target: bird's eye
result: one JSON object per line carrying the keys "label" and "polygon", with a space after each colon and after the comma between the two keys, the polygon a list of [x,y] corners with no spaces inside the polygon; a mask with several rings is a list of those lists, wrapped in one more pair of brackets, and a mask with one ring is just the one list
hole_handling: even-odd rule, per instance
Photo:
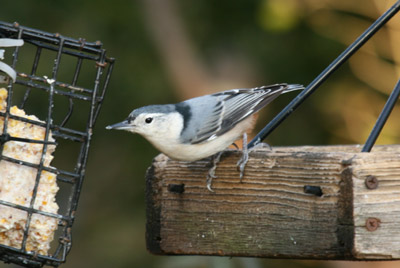
{"label": "bird's eye", "polygon": [[149,124],[152,122],[153,118],[151,117],[149,117],[145,119],[145,121],[148,125]]}

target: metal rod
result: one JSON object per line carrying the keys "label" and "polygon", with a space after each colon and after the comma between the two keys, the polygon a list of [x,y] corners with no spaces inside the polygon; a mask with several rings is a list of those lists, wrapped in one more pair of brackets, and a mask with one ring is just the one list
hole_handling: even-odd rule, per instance
{"label": "metal rod", "polygon": [[[34,61],[31,73],[31,76],[34,76],[36,73],[38,67],[39,61],[41,54],[42,49],[41,47],[37,47],[37,51],[36,52]],[[20,105],[20,109],[23,109],[30,94],[32,87],[27,87],[27,88],[22,101]]]}
{"label": "metal rod", "polygon": [[108,69],[105,81],[104,82],[102,89],[100,100],[98,104],[97,109],[94,116],[94,120],[93,125],[98,117],[102,103],[102,101],[105,97],[106,89],[108,88],[110,80],[114,65],[115,60],[114,58],[110,58],[110,61],[108,65]]}
{"label": "metal rod", "polygon": [[28,143],[45,144],[57,145],[57,142],[48,141],[42,140],[37,140],[25,138],[14,137],[9,135],[10,134],[1,134],[5,136],[4,140],[5,139],[7,141],[15,141]]}
{"label": "metal rod", "polygon": [[[57,180],[72,184],[76,182],[76,179],[80,177],[80,174],[58,169],[52,167],[48,167],[44,166],[42,170],[56,174],[57,174]],[[21,165],[37,169],[39,168],[39,164],[35,164],[31,163],[21,160],[19,160],[5,156],[2,156],[2,160]]]}
{"label": "metal rod", "polygon": [[[24,32],[24,39],[36,39],[42,42],[44,41],[52,44],[59,45],[59,41],[58,34],[53,34],[43,31],[27,27],[22,27],[17,23],[13,23],[13,24],[0,21],[0,29],[10,32],[18,33],[17,32],[19,28],[23,28]],[[102,47],[102,43],[100,41],[92,42],[85,42],[83,47],[81,41],[66,37],[65,38],[65,46],[68,47],[79,50],[97,54]]]}
{"label": "metal rod", "polygon": [[[36,200],[39,185],[40,181],[44,168],[45,157],[48,149],[48,144],[44,142],[38,169],[37,172],[34,186],[32,192],[29,208],[32,210],[28,211],[28,216],[25,224],[24,233],[21,249],[26,250],[26,246],[29,232],[31,226],[30,225],[32,218],[34,205]],[[48,142],[50,137],[50,126],[52,121],[52,117],[54,105],[54,80],[56,80],[61,58],[62,53],[62,49],[64,45],[64,38],[60,36],[60,44],[58,53],[53,66],[52,77],[53,81],[49,81],[50,86],[49,95],[49,101],[47,114],[45,134],[44,141]]]}
{"label": "metal rod", "polygon": [[[80,71],[81,71],[82,62],[83,60],[82,58],[78,58],[77,64],[75,69],[74,78],[73,76],[72,86],[76,86]],[[69,98],[69,108],[67,113],[60,126],[64,127],[67,122],[71,116],[73,112],[74,103],[72,98]],[[74,89],[73,91],[72,89],[72,93],[75,93]]]}
{"label": "metal rod", "polygon": [[[63,91],[64,90],[59,90],[55,89],[54,92],[56,95],[60,95],[69,97],[85,101],[92,101],[90,96],[86,96],[81,94]],[[34,87],[38,89],[45,90],[43,91],[49,92],[50,88],[49,86],[45,85],[43,85],[29,81],[18,80],[18,78],[15,83],[21,85],[30,87]],[[55,82],[55,86],[59,85],[57,84],[59,83]]]}
{"label": "metal rod", "polygon": [[[69,89],[72,91],[76,91],[84,93],[92,94],[92,90],[63,82],[59,82],[55,81],[55,86],[57,86],[63,88]],[[32,75],[34,74],[28,75],[24,73],[18,72],[17,71],[17,76],[23,78],[28,78],[32,81],[31,82],[35,81],[38,82],[46,83],[46,79],[44,77],[40,76]]]}
{"label": "metal rod", "polygon": [[248,145],[248,148],[255,146],[263,140],[280,124],[308,97],[335,71],[355,53],[359,49],[390,19],[400,10],[400,1],[398,1],[380,17],[343,52],[319,75],[301,92],[274,118],[264,127]]}
{"label": "metal rod", "polygon": [[100,65],[97,64],[97,68],[95,81],[93,89],[91,108],[89,115],[87,126],[87,133],[90,133],[87,137],[87,144],[82,144],[80,152],[78,159],[80,159],[75,168],[75,172],[81,174],[81,177],[77,181],[73,190],[72,196],[71,196],[74,201],[71,206],[68,212],[72,218],[77,208],[78,203],[82,186],[83,178],[85,174],[85,170],[86,162],[88,158],[89,147],[91,138],[92,129],[94,125],[95,117],[94,119],[95,113],[96,101],[95,101],[99,87],[100,83],[100,78],[102,74],[102,67],[105,62],[105,50],[103,50],[100,56]]}
{"label": "metal rod", "polygon": [[48,217],[55,218],[62,220],[70,221],[71,219],[70,217],[43,211],[38,209],[26,207],[27,206],[20,205],[10,202],[4,200],[0,200],[0,204],[4,206],[6,206],[33,213],[43,215]]}
{"label": "metal rod", "polygon": [[374,126],[363,148],[362,147],[362,152],[370,152],[386,122],[395,105],[397,100],[398,100],[400,93],[400,80],[399,80],[396,85],[388,99],[385,105]]}
{"label": "metal rod", "polygon": [[[85,140],[88,135],[87,132],[84,132],[71,129],[51,124],[49,129],[53,130],[53,136],[56,137],[60,137],[64,139],[73,141],[82,142]],[[46,123],[39,121],[32,120],[28,118],[18,116],[11,114],[9,114],[9,119],[13,119],[24,122],[43,127],[46,127]],[[0,112],[0,117],[8,116],[5,112]],[[36,140],[33,140],[30,142],[35,143]],[[8,135],[3,133],[2,135]],[[5,139],[6,137],[2,138]]]}

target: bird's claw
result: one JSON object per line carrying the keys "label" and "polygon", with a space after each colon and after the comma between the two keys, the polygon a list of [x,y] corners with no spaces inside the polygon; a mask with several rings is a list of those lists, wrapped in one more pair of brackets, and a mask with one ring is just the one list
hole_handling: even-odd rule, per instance
{"label": "bird's claw", "polygon": [[[249,149],[247,147],[247,135],[245,132],[243,135],[243,139],[242,156],[237,163],[237,170],[238,170],[240,174],[239,173],[240,182],[242,182],[246,165],[249,160],[249,152],[257,148],[264,148],[266,147],[272,150],[271,146],[265,143],[259,143],[255,146]],[[211,192],[215,192],[212,189],[212,180],[217,177],[215,174],[217,166],[223,153],[224,152],[220,152],[212,156],[212,167],[209,169],[206,181],[206,185],[207,189]]]}
{"label": "bird's claw", "polygon": [[206,182],[206,186],[209,191],[213,192],[212,188],[211,187],[213,178],[216,178],[215,173],[215,169],[214,167],[210,169],[208,174],[207,177]]}
{"label": "bird's claw", "polygon": [[242,156],[237,163],[237,170],[241,173],[239,174],[240,180],[241,183],[244,175],[244,173],[245,167],[249,159],[248,153],[247,142],[247,135],[245,132],[243,135]]}
{"label": "bird's claw", "polygon": [[237,168],[240,173],[240,181],[241,183],[244,175],[244,173],[245,167],[249,159],[249,152],[253,151],[255,149],[263,148],[267,148],[272,151],[272,147],[269,144],[260,142],[261,143],[258,143],[254,146],[249,149],[247,147],[247,135],[245,132],[243,135],[243,143],[242,156],[237,163]]}
{"label": "bird's claw", "polygon": [[271,151],[272,151],[272,147],[267,143],[262,142],[258,143],[254,146],[249,149],[251,151],[257,149],[263,148],[267,148]]}
{"label": "bird's claw", "polygon": [[221,157],[223,153],[224,152],[220,152],[212,156],[212,167],[209,169],[206,181],[206,186],[209,191],[214,192],[211,187],[213,178],[217,178],[217,176],[215,174],[216,169]]}
{"label": "bird's claw", "polygon": [[245,167],[249,159],[248,154],[248,152],[243,152],[243,154],[241,158],[237,163],[237,170],[241,173],[239,174],[240,178],[240,182],[242,182],[242,181],[244,174]]}
{"label": "bird's claw", "polygon": [[206,181],[206,186],[209,191],[214,192],[211,187],[212,183],[212,180],[218,176],[215,175],[215,171],[216,167],[215,165],[209,170]]}
{"label": "bird's claw", "polygon": [[207,184],[206,185],[207,189],[211,192],[213,192],[215,191],[211,188],[212,180],[208,181],[208,178],[207,180]]}

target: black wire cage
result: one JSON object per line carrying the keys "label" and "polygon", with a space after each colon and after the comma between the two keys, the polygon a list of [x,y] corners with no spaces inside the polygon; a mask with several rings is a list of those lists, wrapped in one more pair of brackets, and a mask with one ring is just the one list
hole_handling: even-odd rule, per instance
{"label": "black wire cage", "polygon": [[[0,112],[0,163],[10,163],[19,167],[33,169],[35,174],[32,183],[31,197],[27,206],[0,199],[0,207],[22,211],[26,216],[24,223],[20,228],[19,246],[0,244],[0,260],[30,267],[40,267],[44,265],[57,266],[64,262],[71,247],[71,228],[73,224],[84,177],[93,128],[99,113],[110,79],[115,59],[107,57],[101,42],[87,42],[83,39],[77,40],[57,34],[53,34],[22,26],[17,23],[0,22],[0,38],[22,40],[23,46],[3,47],[4,57],[0,54],[0,60],[16,72],[15,81],[0,71],[0,77],[6,77],[5,81],[0,81],[0,87],[7,90],[6,105]],[[30,249],[27,245],[32,234],[32,223],[37,220],[37,215],[56,222],[57,227],[49,251],[45,253]],[[55,197],[59,208],[56,213],[41,210],[36,203],[44,174],[53,173],[59,189]],[[34,144],[40,146],[40,156],[38,162],[15,158],[5,154],[5,147],[13,142],[17,142],[22,146]],[[44,135],[43,139],[20,137],[9,132],[14,122],[22,122],[43,130]],[[46,163],[46,156],[51,146],[56,147],[51,165]],[[37,120],[13,112],[14,106],[28,114],[33,114],[41,120]],[[68,163],[64,163],[63,154],[68,155]],[[0,177],[5,177],[0,168]],[[3,219],[0,210],[0,223]],[[3,234],[0,228],[0,239]]]}

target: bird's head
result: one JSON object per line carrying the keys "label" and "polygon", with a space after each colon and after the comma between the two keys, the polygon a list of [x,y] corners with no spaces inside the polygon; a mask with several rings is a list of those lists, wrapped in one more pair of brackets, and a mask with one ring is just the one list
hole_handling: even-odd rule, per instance
{"label": "bird's head", "polygon": [[150,140],[157,139],[162,139],[175,137],[180,134],[176,131],[181,131],[183,124],[181,116],[177,113],[172,105],[150,105],[133,110],[129,115],[126,120],[106,127],[108,129],[125,130],[130,132],[139,134]]}

